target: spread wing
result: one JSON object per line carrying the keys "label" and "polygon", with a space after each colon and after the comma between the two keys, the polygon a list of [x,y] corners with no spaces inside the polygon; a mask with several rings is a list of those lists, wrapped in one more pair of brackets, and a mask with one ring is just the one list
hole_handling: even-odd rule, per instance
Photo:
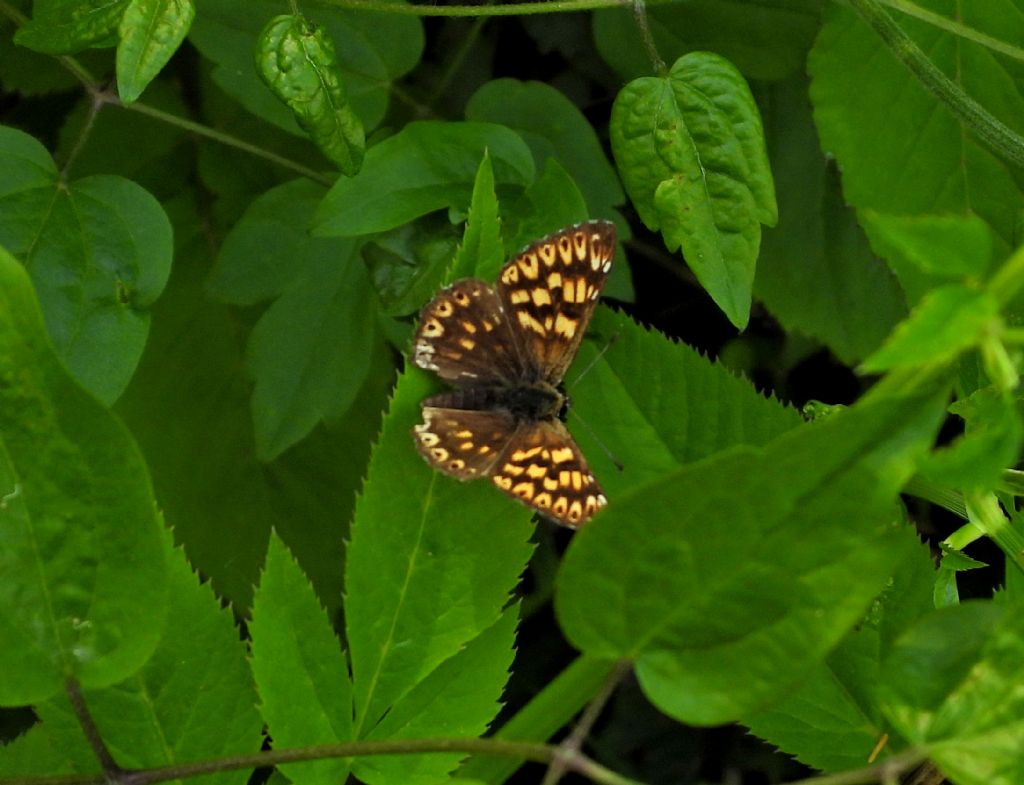
{"label": "spread wing", "polygon": [[421,312],[420,324],[414,340],[413,361],[419,367],[436,372],[441,378],[457,385],[503,382],[508,383],[521,378],[525,368],[520,349],[514,338],[499,297],[492,286],[476,279],[463,279],[442,290]]}
{"label": "spread wing", "polygon": [[535,242],[507,263],[500,273],[497,288],[503,310],[511,324],[526,362],[545,380],[554,385],[560,383],[575,356],[610,270],[615,247],[615,225],[599,219],[569,227]]}

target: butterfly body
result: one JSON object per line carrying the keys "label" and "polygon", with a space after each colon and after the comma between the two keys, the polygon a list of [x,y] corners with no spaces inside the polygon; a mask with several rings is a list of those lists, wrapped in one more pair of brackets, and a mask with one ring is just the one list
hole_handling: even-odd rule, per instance
{"label": "butterfly body", "polygon": [[528,246],[503,267],[495,286],[476,279],[460,280],[441,291],[422,311],[412,359],[420,367],[433,371],[457,389],[425,399],[422,404],[424,422],[413,429],[417,447],[432,466],[462,481],[488,476],[497,488],[560,523],[572,527],[583,524],[608,502],[577,445],[560,419],[569,404],[561,382],[577,351],[610,268],[615,245],[615,226],[608,221],[592,221],[563,229]]}

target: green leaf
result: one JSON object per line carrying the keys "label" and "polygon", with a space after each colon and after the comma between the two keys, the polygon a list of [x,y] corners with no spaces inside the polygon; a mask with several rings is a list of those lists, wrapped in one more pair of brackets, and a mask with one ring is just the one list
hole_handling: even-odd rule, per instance
{"label": "green leaf", "polygon": [[463,239],[445,277],[448,282],[467,277],[477,277],[489,281],[495,279],[504,261],[505,253],[501,237],[493,169],[489,154],[485,153],[476,175]]}
{"label": "green leaf", "polygon": [[938,485],[962,489],[995,490],[999,485],[1003,471],[1017,463],[1024,431],[1017,405],[992,389],[985,388],[958,402],[950,410],[966,419],[966,432],[950,444],[931,453],[919,464],[919,474]]}
{"label": "green leaf", "polygon": [[915,745],[921,746],[947,777],[961,785],[1015,785],[1024,779],[1024,758],[1019,741],[1024,730],[1024,682],[1019,664],[1024,654],[1024,629],[1019,605],[974,601],[942,609],[927,616],[900,638],[884,662],[879,690],[884,710],[896,729]]}
{"label": "green leaf", "polygon": [[555,158],[578,185],[587,202],[590,217],[614,218],[614,207],[622,204],[625,197],[615,172],[604,152],[594,129],[577,107],[559,91],[542,82],[522,82],[511,79],[497,79],[486,83],[471,97],[466,107],[467,120],[502,124],[519,133],[530,148],[538,169],[542,169],[548,159]]}
{"label": "green leaf", "polygon": [[[456,654],[441,664],[393,706],[386,716],[368,736],[372,740],[481,736],[500,708],[500,699],[513,661],[515,633],[519,612],[516,604],[504,613],[498,621],[467,644]],[[369,785],[433,785],[444,780],[463,757],[463,752],[439,755],[360,757],[352,764],[357,777]]]}
{"label": "green leaf", "polygon": [[292,111],[298,124],[311,138],[325,155],[335,163],[344,174],[351,176],[359,172],[365,152],[365,137],[362,123],[348,101],[333,42],[323,29],[312,26],[301,16],[282,15],[270,20],[258,39],[257,66],[261,77],[267,85]]}
{"label": "green leaf", "polygon": [[879,754],[881,760],[905,748],[905,742],[896,735],[883,717],[874,694],[882,654],[889,645],[888,636],[891,629],[900,634],[915,618],[932,610],[931,587],[936,574],[928,548],[914,542],[916,535],[912,527],[902,528],[900,550],[908,552],[908,558],[894,571],[892,580],[866,616],[823,662],[806,670],[798,688],[764,711],[742,717],[742,721],[752,732],[808,765],[826,772],[836,772],[863,767],[877,743],[888,732],[892,737]]}
{"label": "green leaf", "polygon": [[464,210],[468,207],[477,170],[485,149],[489,153],[497,185],[527,186],[534,177],[533,161],[528,148],[516,134],[503,126],[481,123],[454,123],[424,121],[410,123],[396,134],[371,148],[367,153],[362,170],[356,177],[341,179],[331,188],[316,213],[312,229],[316,235],[352,237],[388,230],[436,210],[454,207]]}
{"label": "green leaf", "polygon": [[[241,641],[231,611],[222,607],[208,586],[192,572],[182,552],[171,548],[169,532],[163,531],[163,556],[168,563],[168,610],[159,647],[135,675],[104,690],[83,690],[83,697],[107,747],[120,765],[138,769],[151,768],[258,751],[262,742],[261,721],[255,707],[256,695],[246,658],[245,642]],[[33,762],[16,760],[22,755],[16,750],[0,752],[0,772],[18,766],[22,775],[51,773],[56,768],[85,773],[99,773],[99,766],[64,694],[34,707],[41,722],[31,730],[40,732],[51,746]],[[212,785],[243,785],[249,773],[241,769],[213,774]]]}
{"label": "green leaf", "polygon": [[[573,179],[556,158],[547,158],[539,177],[506,209],[504,226],[509,248],[515,250],[523,248],[535,240],[568,226],[587,220],[588,216],[587,206],[583,196]],[[621,268],[629,268],[621,259],[613,268],[612,276]]]}
{"label": "green leaf", "polygon": [[779,224],[764,232],[754,285],[754,294],[788,330],[808,335],[827,345],[844,363],[855,364],[879,346],[897,322],[906,315],[905,299],[895,275],[872,252],[852,210],[844,202],[838,171],[821,153],[806,94],[807,80],[802,77],[771,86],[765,101],[765,128],[779,203]]}
{"label": "green leaf", "polygon": [[743,328],[748,320],[755,265],[760,243],[760,223],[774,224],[778,216],[759,114],[745,81],[730,63],[710,53],[692,53],[677,60],[666,78],[647,77],[634,80],[621,91],[613,108],[611,130],[612,149],[626,189],[644,224],[652,230],[661,230],[668,250],[682,249],[685,259],[709,294],[737,327]]}
{"label": "green leaf", "polygon": [[[613,505],[617,497],[684,464],[696,461],[738,444],[762,445],[803,422],[796,411],[758,393],[749,382],[683,344],[674,342],[604,308],[598,308],[575,365],[567,375],[567,387],[574,404],[568,415],[570,426]],[[606,354],[581,378],[576,377],[604,349]],[[607,455],[609,451],[625,468],[619,472]],[[577,415],[589,424],[589,428],[575,427],[574,419]]]}
{"label": "green leaf", "polygon": [[511,502],[488,482],[462,484],[431,469],[415,451],[410,431],[419,418],[419,402],[432,390],[426,374],[414,369],[400,378],[378,443],[372,455],[364,493],[358,501],[347,554],[345,581],[345,618],[353,675],[357,737],[364,738],[392,705],[415,688],[425,677],[497,621],[530,555],[530,511]]}
{"label": "green leaf", "polygon": [[75,53],[92,46],[105,44],[116,30],[122,15],[131,0],[35,0],[33,7],[33,19],[19,28],[15,36],[15,43],[43,53],[54,55]]}
{"label": "green leaf", "polygon": [[24,268],[0,249],[0,541],[0,640],[0,705],[23,705],[43,700],[61,689],[67,677],[75,677],[86,687],[102,687],[120,680],[138,668],[151,654],[158,641],[165,605],[165,567],[160,545],[160,526],[145,464],[124,425],[70,379],[50,346],[39,307]]}
{"label": "green leaf", "polygon": [[369,373],[376,328],[377,306],[356,240],[311,237],[306,230],[324,189],[299,179],[273,189],[259,197],[228,235],[211,278],[210,289],[228,302],[249,304],[268,296],[279,295],[254,328],[248,345],[250,367],[256,382],[252,403],[258,455],[265,460],[273,459],[307,435],[320,420],[339,417],[349,409]]}
{"label": "green leaf", "polygon": [[47,151],[31,137],[12,129],[0,128],[0,243],[23,261],[33,280],[53,343],[72,374],[95,395],[108,404],[116,400],[129,380],[144,347],[149,323],[148,309],[161,292],[169,274],[172,252],[170,223],[158,201],[133,182],[115,176],[91,176],[63,186]]}
{"label": "green leaf", "polygon": [[118,81],[118,93],[122,102],[128,104],[134,102],[138,98],[149,83],[160,71],[179,47],[187,34],[196,13],[194,0],[131,0],[120,21],[116,65]]}
{"label": "green leaf", "polygon": [[[803,69],[805,56],[819,27],[820,8],[816,0],[772,0],[753,2],[746,0],[686,0],[686,2],[646,7],[646,13],[657,50],[666,61],[673,61],[690,52],[711,51],[719,53],[735,64],[749,79],[763,80],[781,79]],[[631,12],[623,9],[602,9],[594,13],[594,36],[599,51],[607,63],[628,80],[650,74],[651,64]]]}
{"label": "green leaf", "polygon": [[609,492],[610,506],[574,538],[560,572],[555,611],[574,646],[592,656],[633,658],[642,689],[659,709],[690,724],[719,724],[751,712],[795,684],[855,623],[903,557],[898,526],[893,524],[893,504],[917,457],[931,441],[942,412],[940,395],[919,395],[858,405],[785,434],[762,449],[734,448],[615,497]]}
{"label": "green leaf", "polygon": [[[343,10],[322,5],[303,4],[303,14],[314,24],[319,25],[334,43],[349,102],[366,129],[372,129],[382,121],[388,109],[393,82],[411,70],[419,61],[424,45],[422,21],[409,15]],[[203,55],[215,63],[212,79],[228,94],[257,116],[292,134],[304,136],[292,113],[265,85],[252,65],[258,38],[268,20],[280,14],[283,9],[279,0],[248,0],[241,4],[233,0],[197,0],[198,14],[190,33],[190,39]]]}
{"label": "green leaf", "polygon": [[[973,212],[990,225],[996,236],[996,251],[1004,254],[1017,245],[1016,226],[1024,199],[1014,171],[976,141],[971,130],[953,116],[889,50],[878,35],[849,8],[830,3],[825,9],[825,21],[808,61],[816,122],[824,148],[835,157],[843,174],[844,195],[853,207],[903,215]],[[1024,111],[1024,96],[1016,86],[1019,74],[1002,58],[993,58],[988,49],[924,21],[903,15],[898,23],[937,66],[975,100],[1015,129]],[[998,36],[1018,10],[1013,0],[995,0],[987,3],[973,3],[955,12],[951,4],[932,2],[924,7],[946,16],[955,15],[959,25]]]}
{"label": "green leaf", "polygon": [[[255,597],[249,630],[252,637],[252,669],[261,699],[261,710],[275,748],[280,749],[352,740],[352,690],[348,675],[348,665],[337,638],[308,581],[280,539],[272,535],[264,571]],[[331,758],[314,762],[283,765],[281,770],[291,781],[322,785],[345,782],[350,766],[346,759]]]}
{"label": "green leaf", "polygon": [[930,291],[920,302],[905,321],[899,324],[884,345],[864,361],[862,368],[868,372],[878,372],[893,368],[913,366],[951,361],[960,353],[976,345],[986,331],[990,329],[999,316],[999,302],[986,291],[958,285],[950,285]]}

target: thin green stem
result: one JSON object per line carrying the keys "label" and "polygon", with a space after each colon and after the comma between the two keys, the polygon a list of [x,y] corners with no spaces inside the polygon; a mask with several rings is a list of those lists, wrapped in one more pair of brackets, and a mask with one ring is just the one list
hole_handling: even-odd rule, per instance
{"label": "thin green stem", "polygon": [[97,116],[104,103],[97,93],[92,92],[86,117],[74,145],[69,153],[60,173],[61,182],[65,182],[73,164],[84,147],[94,127]]}
{"label": "thin green stem", "polygon": [[916,749],[910,749],[891,757],[880,763],[861,769],[819,776],[791,782],[786,785],[869,785],[873,783],[885,783],[890,782],[924,762],[927,756],[921,751]]}
{"label": "thin green stem", "polygon": [[1019,569],[1024,573],[1024,535],[1019,526],[1005,515],[994,493],[967,491],[964,496],[971,521],[1000,547],[1000,548]]}
{"label": "thin green stem", "polygon": [[[488,20],[488,16],[482,15],[476,18],[469,30],[462,38],[459,47],[449,60],[447,67],[439,79],[427,102],[432,105],[444,94],[451,82],[462,66],[472,47],[476,44],[483,26]],[[494,0],[487,0],[485,5],[490,6]]]}
{"label": "thin green stem", "polygon": [[927,480],[919,475],[914,475],[903,487],[902,492],[919,498],[942,507],[962,518],[967,520],[967,512],[962,494]]}
{"label": "thin green stem", "polygon": [[1024,50],[933,12],[907,0],[881,0],[882,4],[894,10],[919,20],[964,39],[972,42],[1018,61],[1024,62]]}
{"label": "thin green stem", "polygon": [[522,16],[540,14],[566,12],[574,12],[629,5],[621,0],[551,0],[547,2],[526,2],[484,6],[480,5],[423,5],[394,3],[387,0],[332,0],[331,5],[352,10],[376,11],[385,13],[418,16],[448,17],[509,16]]}
{"label": "thin green stem", "polygon": [[633,0],[633,15],[643,44],[656,75],[663,77],[669,72],[659,53],[647,18],[645,0]]}
{"label": "thin green stem", "polygon": [[905,33],[880,4],[877,0],[849,0],[850,4],[875,31],[897,59],[901,62],[917,77],[924,87],[949,108],[986,148],[1017,168],[1024,169],[1024,138],[997,119],[944,74]]}
{"label": "thin green stem", "polygon": [[113,757],[94,721],[82,694],[79,683],[74,678],[66,680],[65,689],[74,713],[85,736],[104,772],[112,777],[123,771]]}

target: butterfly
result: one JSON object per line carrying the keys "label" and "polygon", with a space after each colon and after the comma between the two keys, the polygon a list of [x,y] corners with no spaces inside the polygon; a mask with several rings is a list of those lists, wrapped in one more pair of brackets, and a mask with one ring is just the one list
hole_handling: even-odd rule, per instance
{"label": "butterfly", "polygon": [[412,430],[419,451],[433,467],[462,481],[486,477],[502,491],[558,523],[574,528],[584,524],[608,502],[582,453],[560,418],[569,404],[561,383],[575,356],[608,275],[615,250],[615,225],[608,221],[594,220],[564,228],[529,245],[504,265],[494,286],[478,279],[462,279],[443,289],[423,308],[413,346],[413,363],[433,372],[456,389],[422,400],[423,421]]}

